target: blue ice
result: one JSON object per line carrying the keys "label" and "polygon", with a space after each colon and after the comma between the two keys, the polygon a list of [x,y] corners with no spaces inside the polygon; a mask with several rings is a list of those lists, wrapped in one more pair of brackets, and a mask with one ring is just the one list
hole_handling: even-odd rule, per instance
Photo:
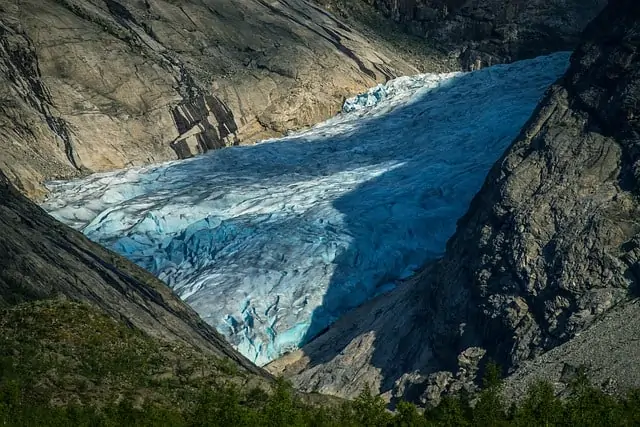
{"label": "blue ice", "polygon": [[193,159],[94,175],[75,181],[50,183],[51,196],[42,206],[58,219],[82,231],[90,238],[117,251],[160,277],[208,322],[218,328],[238,350],[261,365],[296,347],[347,311],[379,293],[388,292],[417,267],[442,253],[446,242],[490,168],[516,136],[548,86],[566,70],[569,53],[561,53],[507,65],[499,65],[471,73],[427,74],[396,79],[347,101],[341,114],[308,130],[254,145],[215,151]]}

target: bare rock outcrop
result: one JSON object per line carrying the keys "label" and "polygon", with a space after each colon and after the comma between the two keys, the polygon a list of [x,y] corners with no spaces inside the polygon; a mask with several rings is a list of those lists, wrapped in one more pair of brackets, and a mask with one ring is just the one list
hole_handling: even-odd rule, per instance
{"label": "bare rock outcrop", "polygon": [[[552,86],[517,139],[494,166],[447,245],[446,256],[428,266],[399,289],[356,310],[302,349],[269,367],[273,372],[285,373],[301,388],[351,397],[367,383],[391,398],[403,396],[416,400],[434,399],[439,393],[470,386],[469,370],[482,369],[482,361],[469,356],[470,349],[483,349],[483,360],[494,359],[508,372],[571,340],[615,307],[625,304],[636,296],[640,279],[640,200],[640,121],[640,3],[632,0],[611,0],[605,10],[588,26],[565,76]],[[610,334],[622,334],[612,341],[624,340],[627,328],[607,328]],[[640,372],[637,359],[632,368]]]}
{"label": "bare rock outcrop", "polygon": [[[0,168],[24,193],[37,198],[43,196],[42,180],[186,157],[215,148],[254,141],[313,124],[338,112],[344,98],[395,76],[418,71],[390,49],[369,39],[312,3],[302,0],[227,0],[215,1],[193,0],[20,0],[0,3],[0,140],[3,148],[0,158]],[[433,69],[439,69],[439,59],[434,56]]]}

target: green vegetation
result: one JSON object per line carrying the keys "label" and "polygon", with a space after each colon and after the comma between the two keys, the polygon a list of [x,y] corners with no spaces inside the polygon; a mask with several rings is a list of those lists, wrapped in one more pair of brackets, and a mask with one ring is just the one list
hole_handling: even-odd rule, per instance
{"label": "green vegetation", "polygon": [[553,426],[633,426],[640,425],[640,391],[633,391],[624,396],[617,398],[606,394],[590,384],[583,370],[579,372],[570,388],[570,394],[565,400],[556,396],[550,383],[540,382],[533,385],[519,404],[508,407],[503,400],[501,390],[501,382],[496,365],[488,364],[483,384],[484,388],[476,397],[475,404],[471,405],[470,400],[464,396],[454,396],[443,399],[439,406],[426,412],[423,417],[427,420],[425,426],[498,426],[515,426],[519,427],[542,426],[548,427]]}
{"label": "green vegetation", "polygon": [[277,426],[369,426],[400,427],[419,426],[625,426],[640,425],[640,390],[619,398],[614,398],[589,385],[583,372],[578,374],[567,399],[558,399],[548,383],[535,384],[518,406],[508,407],[502,399],[499,371],[494,364],[487,367],[482,391],[474,396],[464,395],[445,397],[437,408],[421,412],[412,404],[400,401],[393,414],[386,409],[385,401],[366,390],[354,401],[318,400],[313,404],[303,395],[297,393],[282,379],[274,384],[242,373],[233,364],[197,354],[194,350],[153,339],[111,319],[92,306],[60,301],[46,301],[25,304],[0,312],[0,425],[5,426]]}

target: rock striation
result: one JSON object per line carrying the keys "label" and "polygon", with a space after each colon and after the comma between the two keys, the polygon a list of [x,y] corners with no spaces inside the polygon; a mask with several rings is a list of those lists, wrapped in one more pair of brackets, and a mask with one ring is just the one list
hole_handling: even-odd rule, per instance
{"label": "rock striation", "polygon": [[[550,88],[518,138],[494,166],[448,244],[445,257],[429,265],[399,289],[352,312],[303,349],[271,364],[269,370],[289,376],[300,388],[351,397],[367,384],[392,399],[400,396],[423,402],[437,400],[441,393],[471,386],[486,359],[496,360],[510,373],[546,352],[574,340],[614,308],[627,306],[637,295],[640,278],[640,203],[638,199],[640,170],[640,106],[640,4],[632,0],[613,0],[587,28],[565,76]],[[638,332],[623,328],[606,328],[612,342],[638,340]],[[592,341],[579,343],[580,348],[602,347],[601,342]],[[596,359],[607,353],[593,350],[594,366],[605,363]],[[627,386],[640,386],[636,381],[626,381]]]}
{"label": "rock striation", "polygon": [[[183,0],[25,0],[0,3],[0,139],[3,145],[0,168],[25,193],[37,199],[45,194],[41,181],[191,156],[215,148],[250,142],[313,124],[338,112],[345,97],[401,74],[415,74],[417,70],[384,43],[374,42],[315,5],[304,0],[225,0],[219,1]],[[433,71],[442,66],[438,55],[433,54]]]}

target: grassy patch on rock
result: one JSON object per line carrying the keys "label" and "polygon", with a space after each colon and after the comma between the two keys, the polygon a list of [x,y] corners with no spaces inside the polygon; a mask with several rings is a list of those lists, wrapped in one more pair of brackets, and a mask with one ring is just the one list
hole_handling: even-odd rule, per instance
{"label": "grassy patch on rock", "polygon": [[101,311],[87,304],[58,300],[49,300],[22,304],[2,311],[0,315],[0,371],[3,385],[10,381],[20,386],[22,398],[31,402],[58,406],[71,404],[101,406],[118,403],[124,399],[139,407],[148,404],[166,405],[180,409],[185,408],[202,389],[223,383],[238,386],[260,386],[255,377],[241,374],[231,362],[202,354],[190,347],[154,339],[141,332],[111,318]]}

